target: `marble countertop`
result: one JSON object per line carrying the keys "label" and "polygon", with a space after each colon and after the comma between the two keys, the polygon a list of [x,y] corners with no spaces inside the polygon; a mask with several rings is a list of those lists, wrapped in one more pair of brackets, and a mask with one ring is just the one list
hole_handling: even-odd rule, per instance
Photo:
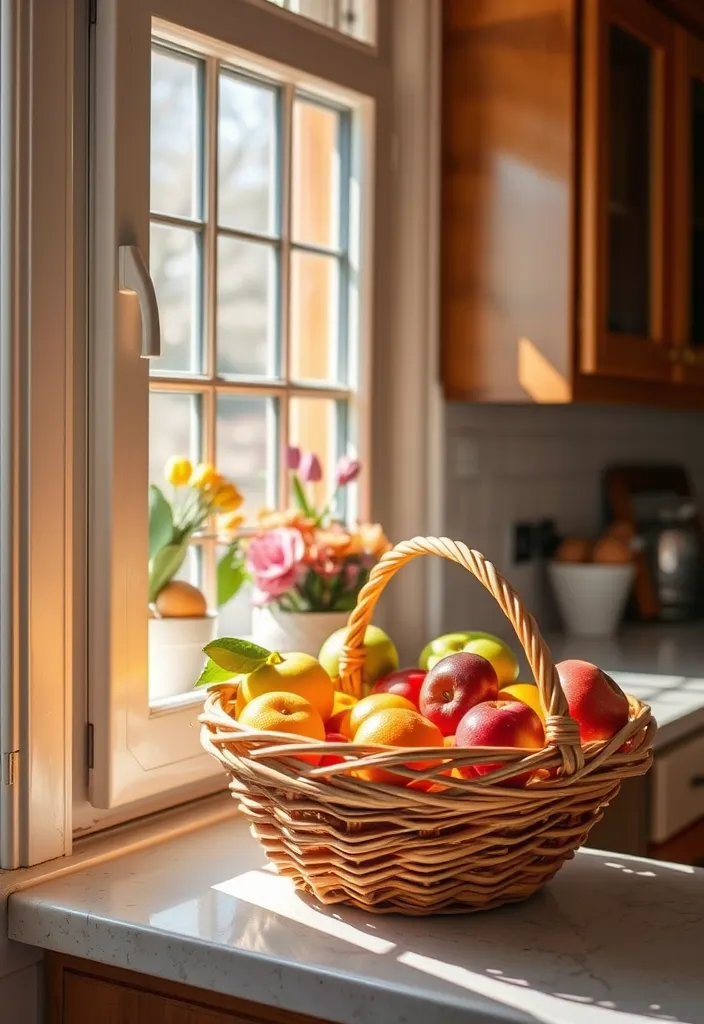
{"label": "marble countertop", "polygon": [[578,853],[541,892],[523,904],[474,915],[417,919],[368,915],[348,907],[323,908],[295,892],[288,881],[273,874],[243,820],[233,815],[200,831],[14,893],[9,900],[9,937],[21,942],[345,1024],[486,1024],[502,1021],[518,1024],[630,1024],[663,1020],[699,1024],[704,1020],[702,977],[704,938],[704,870],[587,850]]}

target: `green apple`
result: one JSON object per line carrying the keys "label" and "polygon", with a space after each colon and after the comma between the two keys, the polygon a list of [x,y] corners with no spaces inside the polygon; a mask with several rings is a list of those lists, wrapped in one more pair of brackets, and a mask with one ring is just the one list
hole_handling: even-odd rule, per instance
{"label": "green apple", "polygon": [[[371,625],[366,628],[364,641],[365,655],[363,682],[365,692],[380,678],[396,670],[399,666],[399,657],[395,645],[388,635],[377,626]],[[340,656],[347,634],[347,627],[342,627],[334,632],[322,645],[318,659],[333,680],[339,677],[339,664]]]}
{"label": "green apple", "polygon": [[494,666],[500,686],[508,685],[517,679],[519,672],[518,662],[511,648],[497,636],[481,631],[465,631],[446,634],[430,642],[422,651],[419,660],[419,667],[430,671],[444,656],[463,651],[477,654],[487,659]]}

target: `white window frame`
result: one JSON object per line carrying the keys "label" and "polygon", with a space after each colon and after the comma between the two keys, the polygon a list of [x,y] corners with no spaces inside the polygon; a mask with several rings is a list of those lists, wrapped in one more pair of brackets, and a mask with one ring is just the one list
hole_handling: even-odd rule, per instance
{"label": "white window frame", "polygon": [[[3,161],[0,177],[0,340],[3,348],[0,369],[0,710],[0,869],[29,866],[70,854],[73,835],[114,824],[175,802],[171,792],[103,812],[90,804],[86,763],[87,690],[86,565],[87,544],[85,367],[89,357],[85,322],[86,70],[89,0],[2,0],[1,46]],[[377,136],[392,155],[393,168],[378,175],[375,228],[374,335],[382,340],[375,350],[371,401],[374,460],[372,467],[372,514],[394,538],[442,531],[442,406],[437,378],[437,326],[440,18],[438,0],[400,0],[402,12],[390,33],[392,0],[380,0],[379,67],[393,78],[393,101],[377,108]],[[425,558],[404,570],[404,582],[380,608],[386,626],[410,658],[419,635],[439,632],[441,568]],[[282,13],[286,26],[284,64],[295,48],[309,51],[308,34],[326,37],[329,31]],[[183,0],[179,7],[194,18],[214,0]],[[210,780],[177,791],[179,799],[195,796],[214,785]],[[325,68],[334,68],[338,49],[332,48]],[[105,0],[98,0],[99,19],[105,14]]]}
{"label": "white window frame", "polygon": [[[149,706],[147,678],[147,618],[138,595],[147,591],[147,516],[134,491],[146,493],[149,365],[140,358],[141,328],[137,301],[118,291],[118,247],[136,244],[149,264],[149,91],[152,35],[181,42],[186,29],[188,48],[272,70],[286,68],[287,79],[300,88],[325,89],[324,82],[335,82],[335,95],[355,109],[355,118],[364,124],[356,142],[363,148],[359,174],[365,198],[359,263],[362,267],[360,349],[364,354],[358,404],[363,405],[369,389],[372,292],[370,267],[384,236],[373,232],[374,183],[391,157],[388,133],[379,151],[380,125],[388,115],[391,93],[391,69],[376,52],[310,31],[307,20],[284,21],[276,7],[261,8],[244,0],[200,0],[100,0],[95,36],[95,88],[91,320],[90,334],[92,358],[89,463],[89,718],[92,740],[92,764],[89,775],[90,802],[94,807],[113,808],[212,779],[217,786],[223,782],[216,765],[201,750],[196,721],[197,703],[156,710]],[[360,434],[369,418],[365,410],[358,417]],[[369,451],[367,437],[361,437],[360,450]]]}

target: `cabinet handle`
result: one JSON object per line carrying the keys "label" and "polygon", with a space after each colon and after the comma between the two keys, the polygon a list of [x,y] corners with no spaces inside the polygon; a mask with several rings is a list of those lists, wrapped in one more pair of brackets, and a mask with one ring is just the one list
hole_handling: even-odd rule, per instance
{"label": "cabinet handle", "polygon": [[698,774],[691,777],[690,782],[691,787],[704,787],[704,774]]}
{"label": "cabinet handle", "polygon": [[140,310],[142,330],[141,357],[146,359],[159,358],[161,354],[161,340],[158,304],[153,283],[139,248],[133,245],[119,246],[119,287],[121,291],[135,293],[138,299]]}

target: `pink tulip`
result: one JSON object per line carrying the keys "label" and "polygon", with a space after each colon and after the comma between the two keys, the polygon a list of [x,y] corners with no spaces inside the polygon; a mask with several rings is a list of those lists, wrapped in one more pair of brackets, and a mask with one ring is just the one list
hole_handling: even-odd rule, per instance
{"label": "pink tulip", "polygon": [[301,451],[299,447],[293,446],[288,446],[287,451],[287,468],[290,470],[295,471],[299,468],[301,457]]}
{"label": "pink tulip", "polygon": [[323,476],[322,467],[319,458],[313,453],[305,452],[301,454],[299,465],[299,474],[303,482],[308,483],[315,483],[321,481]]}
{"label": "pink tulip", "polygon": [[345,454],[340,457],[336,468],[335,479],[337,487],[345,486],[355,480],[358,476],[361,470],[361,465],[360,461],[348,455]]}
{"label": "pink tulip", "polygon": [[253,577],[255,589],[253,599],[254,605],[264,605],[280,597],[295,586],[305,571],[302,561],[305,553],[305,545],[300,532],[295,529],[283,527],[270,530],[253,538],[250,544],[247,559],[247,568]]}

